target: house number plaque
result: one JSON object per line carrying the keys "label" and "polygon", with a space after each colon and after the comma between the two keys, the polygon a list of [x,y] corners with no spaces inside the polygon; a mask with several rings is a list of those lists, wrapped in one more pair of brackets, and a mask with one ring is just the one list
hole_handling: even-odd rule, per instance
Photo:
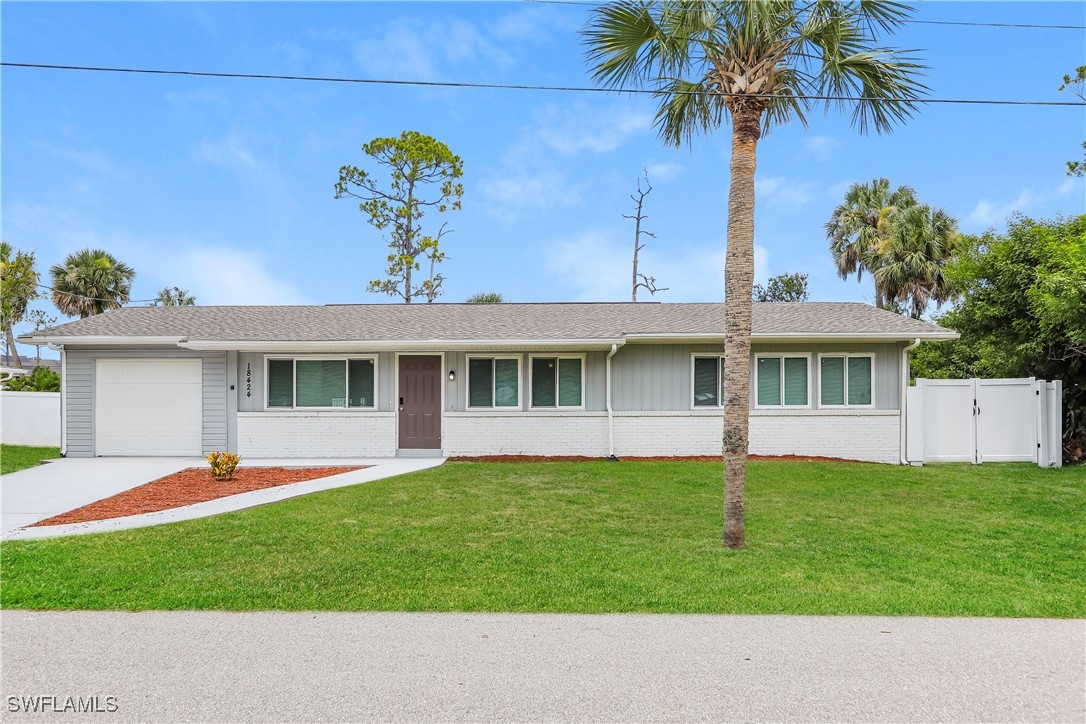
{"label": "house number plaque", "polygon": [[247,363],[246,376],[246,396],[247,398],[251,397],[252,379],[252,374],[251,363]]}

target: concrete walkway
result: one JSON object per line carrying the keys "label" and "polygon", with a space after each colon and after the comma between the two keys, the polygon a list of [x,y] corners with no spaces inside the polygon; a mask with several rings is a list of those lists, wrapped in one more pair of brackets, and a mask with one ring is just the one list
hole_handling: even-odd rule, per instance
{"label": "concrete walkway", "polygon": [[201,458],[66,458],[4,476],[0,484],[0,505],[2,509],[0,539],[37,538],[120,530],[204,517],[274,502],[318,491],[358,484],[416,471],[442,464],[443,458],[246,459],[241,467],[279,466],[294,467],[333,466],[370,466],[363,470],[240,494],[170,510],[93,522],[35,528],[24,527],[43,519],[60,514],[189,467],[206,467],[206,461]]}
{"label": "concrete walkway", "polygon": [[[1017,721],[1082,722],[1086,716],[1086,622],[1061,620],[881,618],[855,617],[312,613],[84,612],[28,612],[7,610],[0,613],[1,685],[5,721],[696,721]],[[115,697],[116,711],[109,714],[28,715],[10,712],[10,697],[45,696]]]}

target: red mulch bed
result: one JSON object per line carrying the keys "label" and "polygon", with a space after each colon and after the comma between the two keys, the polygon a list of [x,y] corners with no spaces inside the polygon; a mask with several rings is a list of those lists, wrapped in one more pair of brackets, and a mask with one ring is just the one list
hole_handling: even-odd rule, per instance
{"label": "red mulch bed", "polygon": [[[449,458],[449,462],[563,462],[596,461],[604,459],[600,457],[578,456],[497,455],[489,456],[458,456]],[[862,461],[831,457],[786,455],[778,456],[756,455],[748,455],[748,460],[765,461],[847,462],[858,463]],[[632,456],[619,458],[624,461],[722,462],[721,456]]]}
{"label": "red mulch bed", "polygon": [[284,468],[274,467],[237,468],[232,480],[215,481],[207,468],[189,468],[68,512],[35,523],[33,527],[76,523],[115,518],[170,509],[247,492],[321,478],[361,469],[360,465],[333,467]]}

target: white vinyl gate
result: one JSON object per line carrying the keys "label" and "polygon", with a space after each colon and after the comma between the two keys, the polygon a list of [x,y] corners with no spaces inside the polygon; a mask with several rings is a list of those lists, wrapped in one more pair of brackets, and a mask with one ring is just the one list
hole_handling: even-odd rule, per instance
{"label": "white vinyl gate", "polygon": [[907,389],[906,448],[908,462],[990,462],[1028,461],[1046,467],[1061,466],[1062,407],[1062,383],[1029,378],[1005,379],[916,380],[916,385]]}

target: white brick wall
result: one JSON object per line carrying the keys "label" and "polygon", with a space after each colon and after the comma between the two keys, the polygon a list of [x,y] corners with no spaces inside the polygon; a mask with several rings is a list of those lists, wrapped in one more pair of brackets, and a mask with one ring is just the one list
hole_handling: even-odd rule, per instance
{"label": "white brick wall", "polygon": [[900,417],[897,411],[866,410],[862,411],[834,411],[813,410],[782,413],[752,410],[750,420],[750,453],[765,455],[800,455],[823,456],[888,463],[900,463]]}
{"label": "white brick wall", "polygon": [[[608,448],[606,413],[594,412],[534,412],[446,412],[442,418],[444,454],[452,456],[505,455],[606,456]],[[273,413],[238,413],[238,452],[244,457],[388,457],[396,455],[396,413],[279,412]],[[764,455],[811,455],[891,463],[899,462],[899,418],[896,411],[751,411],[750,453]],[[619,457],[721,455],[722,419],[720,413],[686,412],[615,412],[615,452]]]}
{"label": "white brick wall", "polygon": [[[606,413],[471,413],[446,413],[443,418],[444,448],[446,455],[566,455],[605,456],[608,450]],[[897,411],[789,411],[785,413],[753,411],[750,420],[750,453],[765,455],[812,455],[891,463],[899,462],[899,419]],[[720,455],[722,451],[722,415],[696,412],[615,412],[615,451],[618,457]]]}
{"label": "white brick wall", "polygon": [[655,456],[697,456],[722,454],[722,433],[723,419],[720,413],[708,414],[698,411],[685,412],[661,412],[615,413],[615,452],[620,457]]}
{"label": "white brick wall", "polygon": [[325,412],[267,412],[238,414],[238,453],[243,457],[393,457],[396,453],[396,413],[350,413],[329,411]]}
{"label": "white brick wall", "polygon": [[493,413],[487,412],[445,413],[442,420],[443,432],[443,446],[446,456],[505,455],[602,456],[607,455],[607,420],[605,412],[544,412],[534,411],[530,413]]}

